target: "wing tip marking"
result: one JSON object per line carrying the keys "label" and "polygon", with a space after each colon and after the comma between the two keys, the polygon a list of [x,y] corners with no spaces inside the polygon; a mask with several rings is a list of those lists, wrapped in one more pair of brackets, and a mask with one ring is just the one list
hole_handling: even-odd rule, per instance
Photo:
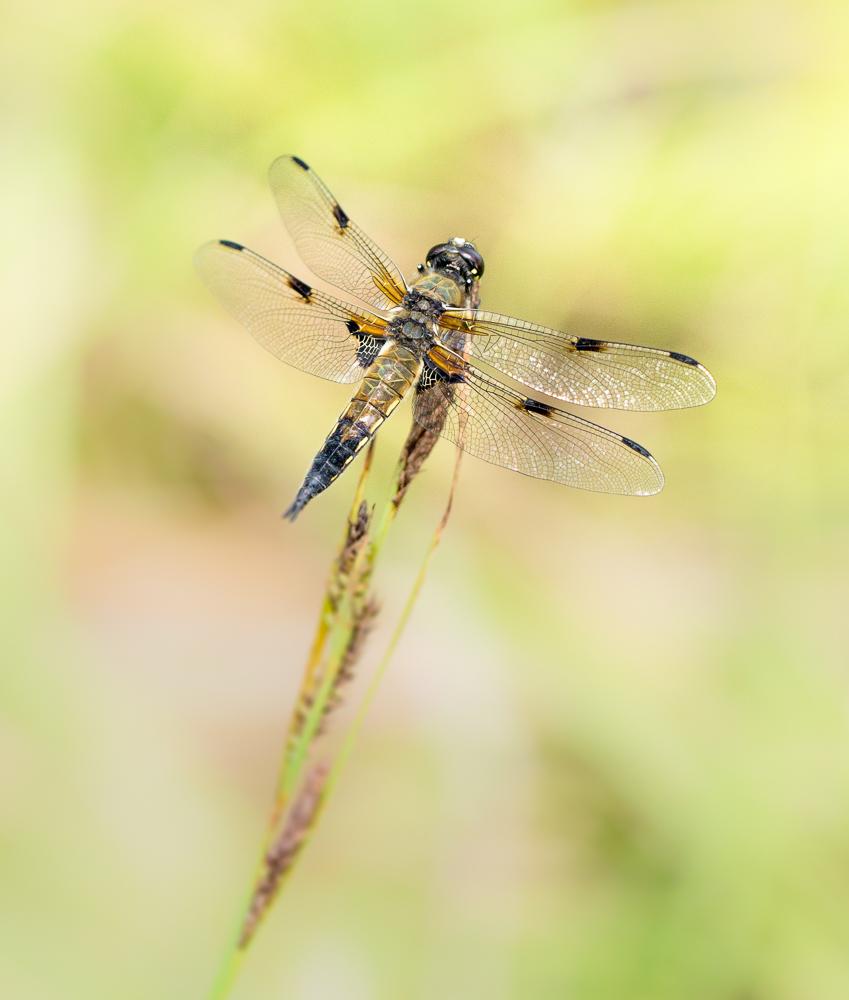
{"label": "wing tip marking", "polygon": [[670,358],[681,363],[694,367],[701,367],[698,361],[691,357],[682,353],[673,351],[668,352]]}
{"label": "wing tip marking", "polygon": [[219,245],[240,252],[246,248],[244,246],[236,242],[229,240],[223,239],[217,241]]}
{"label": "wing tip marking", "polygon": [[299,157],[295,155],[291,155],[290,158],[298,167],[305,171],[309,171],[310,169],[308,165],[304,160]]}
{"label": "wing tip marking", "polygon": [[633,440],[624,436],[621,436],[622,443],[645,458],[653,460],[653,457],[647,449]]}

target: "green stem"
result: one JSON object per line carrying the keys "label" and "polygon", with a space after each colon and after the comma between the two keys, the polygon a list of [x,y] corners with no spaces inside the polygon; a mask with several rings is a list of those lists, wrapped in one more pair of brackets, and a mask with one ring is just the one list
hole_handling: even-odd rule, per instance
{"label": "green stem", "polygon": [[[375,563],[398,510],[398,505],[389,499],[383,507],[380,519],[363,551],[359,553],[351,569],[344,592],[335,606],[325,596],[300,695],[309,694],[329,640],[330,646],[319,689],[292,747],[291,742],[291,726],[284,751],[271,818],[236,937],[226,956],[211,994],[211,1000],[228,1000],[248,948],[239,944],[241,933],[255,890],[266,864],[266,855],[286,806],[297,785],[314,741],[345,654],[353,623],[352,605],[355,593],[366,594]],[[458,452],[448,499],[442,517],[433,534],[417,574],[386,648],[332,766],[311,823],[313,829],[353,750],[380,685],[410,618],[422,588],[433,555],[440,541],[450,513],[457,482],[461,452]],[[357,489],[349,518],[354,517],[359,506],[370,464],[370,451]],[[283,875],[286,880],[291,873],[291,867]]]}
{"label": "green stem", "polygon": [[[427,574],[432,557],[440,542],[451,511],[459,473],[461,454],[458,450],[448,498],[442,517],[431,537],[428,547],[386,648],[370,681],[363,698],[332,765],[323,789],[320,802],[313,816],[312,827],[314,829],[354,748],[384,677],[415,607]],[[385,512],[378,530],[392,521],[393,513],[387,521]]]}
{"label": "green stem", "polygon": [[390,663],[408,623],[424,583],[431,560],[441,538],[441,524],[432,537],[416,577],[383,655],[374,673],[358,710],[341,746],[327,779],[322,798],[322,808],[329,797],[354,747]]}
{"label": "green stem", "polygon": [[[297,768],[291,765],[291,733],[297,715],[293,716],[285,741],[271,813],[245,901],[241,907],[239,921],[215,980],[209,1000],[225,1000],[230,996],[243,961],[247,948],[240,945],[241,933],[259,880],[265,868],[266,856],[285,811],[288,798],[295,786],[309,746],[298,740]],[[337,650],[344,649],[348,630],[339,628],[342,607],[334,608],[327,592],[323,599],[303,679],[296,703],[296,710],[310,690],[322,659],[329,639],[336,661],[342,663]],[[348,527],[359,509],[372,463],[374,448],[373,442],[367,451],[349,512],[342,544],[347,536]],[[311,735],[316,730],[322,713],[315,714],[316,706],[323,701],[320,693],[312,707],[307,723],[315,716],[315,721],[310,727]],[[335,563],[327,588],[332,586]],[[325,677],[321,692],[327,685],[329,677]],[[344,608],[348,610],[347,593],[344,599]]]}
{"label": "green stem", "polygon": [[344,611],[340,607],[331,639],[331,644],[327,664],[321,684],[299,733],[295,744],[287,755],[287,762],[282,774],[279,789],[280,796],[287,800],[292,794],[299,779],[311,745],[327,708],[327,703],[343,660],[349,639],[351,626],[350,603],[350,596],[346,594],[343,599]]}

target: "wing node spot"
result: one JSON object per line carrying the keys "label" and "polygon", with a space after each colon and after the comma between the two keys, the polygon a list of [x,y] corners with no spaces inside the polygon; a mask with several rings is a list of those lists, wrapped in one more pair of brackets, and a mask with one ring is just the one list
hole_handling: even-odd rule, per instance
{"label": "wing node spot", "polygon": [[580,337],[575,341],[574,346],[575,350],[579,351],[600,353],[606,350],[606,346],[604,342],[593,339]]}
{"label": "wing node spot", "polygon": [[516,404],[517,408],[530,413],[538,414],[543,416],[550,417],[552,413],[552,407],[545,403],[530,397],[520,401]]}
{"label": "wing node spot", "polygon": [[288,275],[288,283],[291,289],[303,298],[304,300],[309,301],[312,294],[312,288],[307,284],[293,275]]}

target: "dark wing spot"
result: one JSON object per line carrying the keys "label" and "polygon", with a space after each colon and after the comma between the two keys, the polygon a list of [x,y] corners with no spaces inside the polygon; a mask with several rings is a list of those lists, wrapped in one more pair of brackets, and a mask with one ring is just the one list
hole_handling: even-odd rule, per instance
{"label": "dark wing spot", "polygon": [[346,326],[350,334],[356,335],[360,332],[360,328],[356,321],[350,319],[346,321]]}
{"label": "dark wing spot", "polygon": [[291,288],[305,300],[309,300],[312,290],[310,286],[291,274],[288,278],[288,283]]}
{"label": "dark wing spot", "polygon": [[367,333],[357,331],[358,343],[356,355],[357,361],[361,367],[368,368],[379,354],[385,342],[385,338],[377,337]]}
{"label": "dark wing spot", "polygon": [[296,164],[305,171],[309,170],[308,164],[298,157],[293,155],[291,158],[295,164]]}
{"label": "dark wing spot", "polygon": [[577,338],[574,346],[577,351],[600,352],[605,350],[605,343],[598,340],[587,338]]}
{"label": "dark wing spot", "polygon": [[686,355],[676,352],[669,352],[669,357],[679,362],[692,366],[698,366],[698,362],[694,359]]}
{"label": "dark wing spot", "polygon": [[623,436],[621,439],[623,444],[624,444],[642,456],[647,458],[651,458],[649,451],[635,441]]}
{"label": "dark wing spot", "polygon": [[218,241],[220,245],[224,246],[237,251],[241,251],[245,248],[243,246],[235,242],[228,240],[222,240],[224,239]]}
{"label": "dark wing spot", "polygon": [[551,416],[552,410],[551,406],[538,400],[531,398],[527,398],[516,405],[527,412],[538,414],[544,416]]}
{"label": "dark wing spot", "polygon": [[338,203],[334,203],[332,211],[335,218],[341,230],[344,229],[349,225],[349,218]]}
{"label": "dark wing spot", "polygon": [[416,387],[417,391],[423,391],[438,382],[442,382],[450,384],[458,384],[466,381],[465,377],[462,373],[456,372],[452,373],[447,371],[432,361],[428,356],[423,357],[423,365],[422,374]]}

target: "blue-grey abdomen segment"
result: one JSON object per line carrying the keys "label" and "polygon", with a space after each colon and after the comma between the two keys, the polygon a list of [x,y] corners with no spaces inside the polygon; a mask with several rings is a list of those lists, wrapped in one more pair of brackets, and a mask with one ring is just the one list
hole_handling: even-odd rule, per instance
{"label": "blue-grey abdomen segment", "polygon": [[368,441],[371,436],[367,427],[343,415],[316,456],[293,503],[283,516],[293,521],[310,500],[328,488],[352,460],[356,454]]}
{"label": "blue-grey abdomen segment", "polygon": [[328,488],[369,440],[415,382],[421,367],[421,361],[415,353],[391,341],[369,367],[356,393],[316,457],[293,503],[284,515],[292,521],[311,499]]}

